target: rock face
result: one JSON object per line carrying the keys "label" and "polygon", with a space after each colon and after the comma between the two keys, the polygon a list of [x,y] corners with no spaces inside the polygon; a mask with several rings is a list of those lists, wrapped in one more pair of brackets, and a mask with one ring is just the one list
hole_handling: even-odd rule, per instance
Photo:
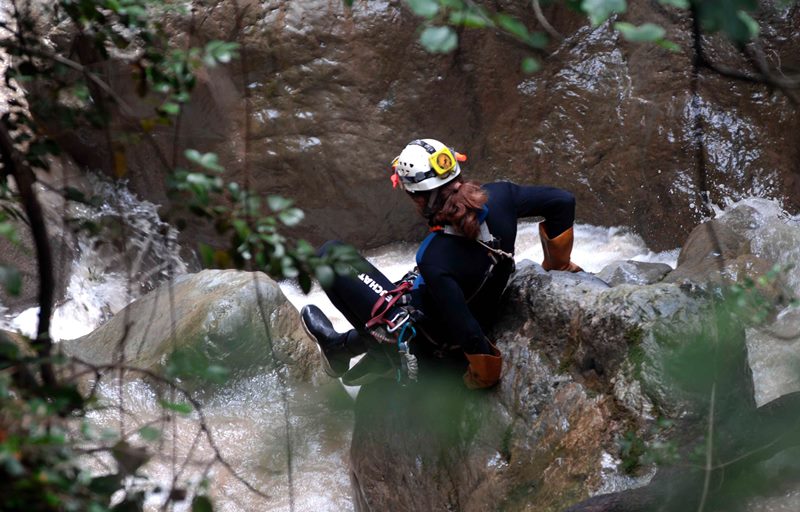
{"label": "rock face", "polygon": [[[174,146],[219,152],[229,179],[246,182],[259,192],[293,195],[309,216],[299,233],[316,241],[339,238],[363,247],[418,236],[418,219],[403,194],[390,189],[388,164],[409,139],[425,136],[439,138],[470,155],[465,175],[483,181],[502,179],[559,186],[577,194],[579,220],[594,224],[632,226],[654,250],[677,247],[702,216],[699,192],[705,186],[713,203],[759,193],[784,198],[788,209],[797,210],[799,148],[794,140],[800,121],[785,98],[762,87],[733,82],[701,69],[696,88],[692,88],[690,22],[681,12],[647,2],[631,3],[626,22],[658,22],[682,49],[673,54],[657,46],[626,43],[606,25],[591,29],[584,17],[557,4],[546,7],[544,14],[565,39],[548,47],[539,73],[528,76],[519,71],[526,50],[493,31],[462,31],[458,50],[449,55],[429,55],[416,43],[420,21],[398,1],[358,2],[349,10],[340,2],[326,0],[242,2],[227,0],[218,3],[192,28],[189,19],[167,20],[177,41],[190,31],[198,44],[211,39],[232,39],[240,42],[241,61],[199,76],[199,85],[177,128],[157,128],[140,143],[123,142],[131,185],[146,198],[161,204],[170,204],[164,192],[165,166],[157,154],[172,155]],[[794,36],[800,10],[762,12],[764,52],[783,66],[796,66],[798,38]],[[78,161],[93,168],[106,168],[111,160],[103,135],[86,129],[67,134],[64,140]],[[133,109],[114,126],[137,126],[138,120],[152,114],[152,105],[138,98],[124,63],[105,66],[109,81]],[[709,57],[721,65],[748,66],[724,42],[717,42],[709,44]],[[531,27],[538,27],[532,9],[508,2],[499,2]],[[208,242],[212,232],[192,232]],[[69,38],[53,37],[69,48]]]}
{"label": "rock face", "polygon": [[494,337],[504,354],[504,377],[498,389],[485,393],[462,392],[458,370],[450,371],[450,385],[426,381],[405,389],[389,384],[364,387],[358,399],[351,457],[358,510],[557,510],[590,494],[643,484],[647,473],[629,476],[620,471],[618,440],[629,431],[638,433],[659,414],[681,411],[682,402],[670,390],[658,365],[665,350],[666,332],[677,324],[697,332],[705,315],[706,299],[689,295],[674,284],[643,286],[624,285],[613,288],[587,274],[547,273],[535,264],[519,272],[511,283],[508,302]]}
{"label": "rock face", "polygon": [[291,377],[303,381],[322,377],[315,346],[302,329],[297,311],[285,298],[276,283],[262,273],[206,270],[196,274],[183,275],[134,302],[92,333],[78,339],[62,342],[63,351],[98,365],[111,364],[123,355],[128,365],[161,372],[170,353],[178,348],[203,355],[208,360],[243,373],[268,367],[277,362],[286,363]]}

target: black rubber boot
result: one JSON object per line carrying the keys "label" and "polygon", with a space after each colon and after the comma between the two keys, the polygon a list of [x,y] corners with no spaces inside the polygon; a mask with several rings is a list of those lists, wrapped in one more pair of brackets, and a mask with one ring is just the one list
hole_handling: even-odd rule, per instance
{"label": "black rubber boot", "polygon": [[301,309],[301,319],[306,332],[316,341],[322,360],[323,368],[328,375],[338,378],[348,371],[350,359],[365,352],[367,347],[355,329],[344,333],[337,332],[328,318],[319,308],[313,305],[307,305]]}

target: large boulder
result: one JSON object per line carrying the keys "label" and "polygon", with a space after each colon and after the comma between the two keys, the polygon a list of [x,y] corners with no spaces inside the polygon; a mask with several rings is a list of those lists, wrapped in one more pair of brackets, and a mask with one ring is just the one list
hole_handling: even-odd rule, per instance
{"label": "large boulder", "polygon": [[[631,3],[625,21],[660,23],[681,49],[673,53],[657,46],[625,42],[607,23],[595,28],[582,16],[557,3],[546,6],[543,13],[565,38],[548,46],[540,72],[528,76],[519,68],[527,49],[492,30],[461,30],[458,50],[448,55],[427,55],[417,41],[421,21],[400,2],[357,2],[349,9],[344,2],[275,0],[246,4],[223,0],[200,16],[166,19],[169,30],[181,45],[187,32],[198,45],[212,39],[235,39],[241,46],[241,61],[200,74],[197,88],[177,127],[157,127],[138,142],[132,139],[112,141],[116,151],[125,150],[128,177],[135,190],[158,204],[170,204],[163,183],[175,146],[218,152],[230,178],[247,184],[258,192],[295,196],[309,218],[299,232],[315,241],[340,238],[364,247],[418,236],[419,221],[408,201],[389,187],[388,164],[408,140],[424,135],[439,138],[471,155],[466,174],[480,180],[503,179],[560,186],[576,193],[579,220],[595,224],[632,226],[655,250],[676,247],[705,214],[699,189],[708,190],[713,203],[761,192],[784,198],[789,209],[798,209],[797,150],[792,137],[800,127],[788,100],[759,86],[730,80],[701,69],[693,93],[691,24],[684,13],[649,2]],[[797,10],[766,11],[761,14],[765,51],[787,67],[797,60]],[[152,101],[139,98],[126,63],[94,64],[131,108],[113,121],[115,128],[137,128],[140,120],[152,114]],[[108,170],[111,150],[104,133],[85,128],[64,134],[64,141],[79,163]],[[746,67],[747,63],[722,41],[709,40],[709,55],[716,63]],[[539,25],[531,8],[510,2],[499,3],[531,27]],[[62,34],[52,37],[61,47],[71,48],[72,38]],[[193,230],[192,236],[215,241],[212,230]]]}
{"label": "large boulder", "polygon": [[226,367],[236,375],[243,375],[285,364],[293,380],[306,381],[323,378],[315,345],[302,329],[297,311],[286,299],[277,284],[264,274],[256,272],[206,270],[199,273],[182,275],[132,303],[99,328],[84,337],[60,343],[64,352],[96,365],[109,365],[119,361],[135,367],[162,373],[170,355],[178,350],[188,354],[196,353],[205,361]]}
{"label": "large boulder", "polygon": [[[504,354],[504,376],[498,389],[480,394],[461,389],[460,368],[426,368],[438,376],[405,389],[388,383],[365,386],[357,399],[356,424],[351,452],[355,498],[358,510],[558,510],[590,495],[643,485],[652,474],[646,468],[629,474],[621,469],[619,442],[628,432],[652,437],[652,425],[661,414],[677,417],[694,414],[685,399],[672,388],[661,365],[673,346],[702,335],[709,316],[709,296],[676,284],[622,285],[612,288],[590,275],[543,271],[539,265],[529,265],[518,273],[509,285],[508,301],[493,337]],[[741,368],[738,381],[748,383],[726,391],[752,397],[741,336],[738,352],[731,353]]]}

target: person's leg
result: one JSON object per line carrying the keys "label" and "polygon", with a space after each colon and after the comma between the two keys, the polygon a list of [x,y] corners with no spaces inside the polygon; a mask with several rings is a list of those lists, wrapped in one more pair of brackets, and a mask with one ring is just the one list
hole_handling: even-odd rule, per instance
{"label": "person's leg", "polygon": [[544,186],[525,187],[525,196],[526,202],[534,206],[529,213],[534,216],[540,216],[544,217],[543,227],[548,238],[555,238],[573,226],[575,215],[575,198],[573,194],[565,190],[554,187]]}
{"label": "person's leg", "polygon": [[536,214],[544,217],[545,221],[539,224],[539,232],[544,255],[542,265],[545,270],[563,270],[573,272],[582,271],[581,267],[571,261],[571,255],[574,239],[573,227],[575,214],[575,199],[573,194],[567,191],[552,187],[532,187],[535,191],[535,200],[540,211]]}
{"label": "person's leg", "polygon": [[[350,358],[371,350],[380,356],[383,352],[370,334],[366,331],[365,324],[371,319],[373,307],[385,292],[395,288],[394,284],[366,260],[362,259],[359,266],[361,271],[353,275],[336,275],[332,284],[323,290],[334,305],[355,328],[345,333],[337,333],[323,312],[314,306],[306,306],[300,313],[307,331],[318,341],[323,359],[323,366],[328,374],[335,377],[341,377],[348,370]],[[381,373],[372,366],[370,358],[364,358],[348,383],[357,384],[366,378],[369,373]],[[333,241],[324,244],[318,252],[321,256],[342,243]],[[385,357],[378,357],[381,363],[385,363]],[[381,364],[381,371],[385,369],[385,364]]]}
{"label": "person's leg", "polygon": [[[394,284],[384,275],[364,258],[360,263],[362,271],[355,271],[357,275],[336,275],[331,286],[324,289],[325,293],[334,305],[359,332],[365,332],[365,325],[372,317],[371,312],[377,301],[387,292],[395,288]],[[334,247],[342,245],[339,241],[328,241],[318,250],[321,256],[325,255]]]}

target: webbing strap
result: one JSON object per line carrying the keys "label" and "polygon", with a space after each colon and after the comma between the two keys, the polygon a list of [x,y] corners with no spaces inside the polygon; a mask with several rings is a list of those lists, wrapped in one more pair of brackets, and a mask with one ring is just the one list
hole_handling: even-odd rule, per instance
{"label": "webbing strap", "polygon": [[[384,324],[393,329],[395,325],[392,320],[385,318],[386,314],[390,311],[403,296],[412,289],[412,283],[404,280],[398,287],[387,292],[385,296],[379,297],[371,311],[371,318],[365,325],[368,330],[379,324]],[[386,296],[389,296],[388,301]]]}
{"label": "webbing strap", "polygon": [[418,145],[424,148],[428,153],[432,155],[436,152],[436,150],[433,146],[421,139],[417,139],[409,143],[409,145]]}

